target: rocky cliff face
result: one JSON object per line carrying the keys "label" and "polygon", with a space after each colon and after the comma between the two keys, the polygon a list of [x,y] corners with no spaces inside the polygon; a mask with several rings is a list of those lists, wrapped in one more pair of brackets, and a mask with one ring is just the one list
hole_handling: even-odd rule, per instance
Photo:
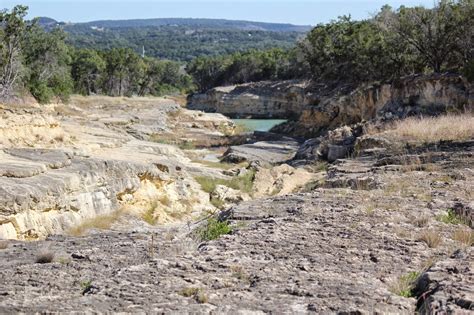
{"label": "rocky cliff face", "polygon": [[188,100],[188,108],[202,110],[208,112],[217,112],[233,118],[281,118],[285,119],[299,116],[303,109],[311,100],[306,93],[307,82],[283,81],[285,82],[262,82],[246,84],[236,86],[220,87],[215,88],[205,93],[192,95]]}
{"label": "rocky cliff face", "polygon": [[432,115],[470,110],[474,109],[474,95],[473,86],[462,77],[457,75],[445,75],[434,74],[414,76],[403,78],[391,84],[378,84],[366,85],[352,90],[347,88],[330,90],[326,88],[317,88],[309,86],[307,82],[265,82],[245,84],[240,86],[220,87],[215,88],[203,94],[196,94],[189,98],[188,107],[209,112],[217,112],[232,117],[273,118],[280,118],[291,119],[288,123],[274,128],[273,131],[293,136],[301,136],[309,138],[317,136],[328,130],[373,119],[387,120],[396,117],[404,117],[417,114]]}
{"label": "rocky cliff face", "polygon": [[200,113],[184,110],[171,101],[154,99],[146,101],[98,99],[89,100],[79,99],[69,106],[6,108],[0,108],[2,118],[0,122],[0,239],[36,239],[64,232],[89,220],[124,209],[139,216],[148,213],[149,220],[158,223],[174,222],[176,218],[191,217],[207,209],[213,209],[208,197],[194,180],[193,175],[203,172],[212,174],[213,170],[191,162],[177,146],[165,142],[178,139],[158,138],[163,135],[187,133],[189,140],[195,136],[202,139],[206,134],[214,136],[219,134],[218,129],[224,126],[232,128],[228,120],[221,115]]}
{"label": "rocky cliff face", "polygon": [[[391,84],[373,85],[360,87],[345,95],[333,94],[322,96],[316,101],[316,105],[304,107],[298,119],[281,126],[277,126],[273,131],[289,134],[296,136],[312,137],[321,135],[323,132],[347,125],[351,125],[374,119],[381,120],[388,120],[396,117],[401,118],[413,115],[436,115],[442,113],[456,113],[474,110],[474,92],[473,85],[467,82],[463,77],[455,75],[435,75],[406,77]],[[317,96],[313,94],[312,99],[317,100]]]}

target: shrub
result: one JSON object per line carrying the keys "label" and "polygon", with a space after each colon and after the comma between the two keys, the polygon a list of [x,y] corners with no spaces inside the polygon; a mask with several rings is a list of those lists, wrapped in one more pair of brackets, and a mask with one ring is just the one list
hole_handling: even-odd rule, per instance
{"label": "shrub", "polygon": [[228,234],[232,232],[232,228],[231,227],[227,221],[219,221],[215,218],[210,218],[207,222],[206,226],[200,229],[198,234],[200,238],[202,241],[206,241],[213,240],[218,238],[222,235]]}

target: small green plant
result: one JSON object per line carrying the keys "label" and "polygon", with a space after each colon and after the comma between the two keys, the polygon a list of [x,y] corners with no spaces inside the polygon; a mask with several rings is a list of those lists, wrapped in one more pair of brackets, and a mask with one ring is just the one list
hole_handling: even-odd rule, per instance
{"label": "small green plant", "polygon": [[87,280],[86,281],[82,281],[80,284],[82,291],[82,295],[84,295],[89,292],[92,288],[93,287],[92,282],[93,281]]}
{"label": "small green plant", "polygon": [[420,276],[420,272],[410,272],[406,274],[399,277],[396,282],[392,284],[391,291],[396,294],[403,297],[409,298],[414,296],[413,288],[414,289],[417,281]]}
{"label": "small green plant", "polygon": [[195,144],[191,141],[186,140],[178,144],[178,147],[183,150],[192,150],[196,148]]}
{"label": "small green plant", "polygon": [[185,288],[179,292],[179,294],[185,297],[191,297],[195,299],[196,301],[197,302],[202,304],[208,302],[208,298],[203,289],[199,288],[188,287],[190,288]]}
{"label": "small green plant", "polygon": [[437,219],[439,221],[448,224],[458,225],[459,224],[467,224],[466,220],[463,219],[463,218],[456,214],[454,210],[452,209],[448,209],[446,214],[438,216]]}
{"label": "small green plant", "polygon": [[227,221],[219,221],[215,218],[210,218],[207,222],[206,226],[200,229],[199,232],[199,236],[202,241],[206,241],[213,240],[218,238],[222,235],[228,234],[232,232],[232,228]]}

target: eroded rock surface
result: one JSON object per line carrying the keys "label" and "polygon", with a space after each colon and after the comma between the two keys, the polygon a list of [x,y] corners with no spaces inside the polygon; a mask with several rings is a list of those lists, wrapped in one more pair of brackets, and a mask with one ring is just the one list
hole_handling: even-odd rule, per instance
{"label": "eroded rock surface", "polygon": [[[220,213],[219,218],[228,221],[234,229],[232,233],[211,241],[197,240],[195,230],[200,224],[181,224],[163,227],[138,226],[134,229],[118,227],[113,231],[96,233],[81,238],[53,236],[44,241],[29,243],[13,241],[0,251],[0,312],[88,311],[109,312],[134,312],[239,313],[409,313],[430,311],[468,313],[473,310],[472,249],[472,230],[468,225],[442,220],[448,209],[458,209],[467,219],[472,213],[472,195],[474,180],[472,146],[468,143],[453,145],[462,149],[432,152],[434,158],[429,159],[430,152],[408,152],[412,159],[386,152],[382,155],[370,154],[342,161],[329,169],[328,181],[335,176],[341,179],[362,175],[377,178],[378,185],[365,189],[326,186],[324,182],[310,191],[243,202]],[[421,275],[418,290],[408,290],[400,279],[417,271]],[[51,251],[55,257],[52,263],[35,263],[38,256]]]}
{"label": "eroded rock surface", "polygon": [[[221,128],[233,129],[232,123],[222,115],[182,110],[174,101],[162,99],[133,99],[85,98],[75,97],[69,106],[27,107],[0,109],[2,117],[0,125],[0,239],[32,239],[43,238],[51,234],[63,233],[89,219],[110,214],[120,209],[125,209],[138,215],[150,212],[149,219],[157,223],[168,223],[180,218],[191,217],[205,210],[213,209],[208,197],[192,177],[203,172],[224,176],[215,170],[192,162],[178,147],[181,134],[188,134],[187,141],[222,137]],[[156,200],[160,201],[157,207]]]}

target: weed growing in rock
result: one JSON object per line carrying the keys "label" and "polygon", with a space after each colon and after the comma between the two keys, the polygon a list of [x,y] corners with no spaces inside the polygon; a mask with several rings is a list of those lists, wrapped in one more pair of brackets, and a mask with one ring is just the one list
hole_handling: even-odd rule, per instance
{"label": "weed growing in rock", "polygon": [[465,246],[469,247],[474,245],[474,234],[471,228],[465,228],[461,227],[454,232],[453,235],[452,239],[460,243]]}
{"label": "weed growing in rock", "polygon": [[47,263],[51,263],[54,259],[54,253],[49,251],[42,251],[36,256],[35,261],[37,263],[43,264]]}
{"label": "weed growing in rock", "polygon": [[202,304],[208,302],[208,298],[203,289],[190,287],[191,288],[186,288],[180,291],[179,294],[185,297],[191,297],[195,299],[196,301],[197,302]]}
{"label": "weed growing in rock", "polygon": [[391,288],[390,288],[392,292],[400,296],[408,298],[414,296],[413,290],[419,277],[420,277],[420,273],[418,272],[410,272],[404,275],[403,275],[397,279],[397,281],[392,284]]}
{"label": "weed growing in rock", "polygon": [[82,295],[84,295],[89,292],[92,288],[93,287],[92,282],[93,281],[87,280],[86,281],[82,281],[80,284],[82,291]]}
{"label": "weed growing in rock", "polygon": [[206,226],[200,229],[198,234],[200,238],[202,241],[206,241],[213,240],[218,238],[222,235],[228,234],[232,232],[232,228],[227,221],[225,221],[221,222],[214,218],[210,218],[207,222]]}
{"label": "weed growing in rock", "polygon": [[426,230],[421,233],[419,239],[427,244],[429,248],[435,248],[439,246],[442,242],[442,238],[439,232],[439,231],[430,230]]}
{"label": "weed growing in rock", "polygon": [[466,220],[456,214],[454,210],[450,209],[448,209],[447,213],[443,215],[438,216],[437,219],[439,221],[448,224],[455,224],[453,225],[462,224],[466,224]]}

